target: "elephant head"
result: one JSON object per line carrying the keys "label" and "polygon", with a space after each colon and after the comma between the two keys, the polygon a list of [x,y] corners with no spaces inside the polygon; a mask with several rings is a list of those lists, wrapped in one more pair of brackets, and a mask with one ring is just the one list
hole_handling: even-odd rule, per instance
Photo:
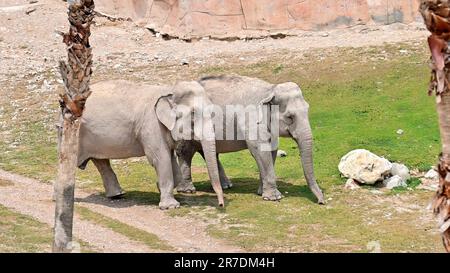
{"label": "elephant head", "polygon": [[212,186],[218,197],[219,207],[224,205],[223,191],[220,182],[216,152],[216,146],[213,122],[211,116],[207,114],[206,108],[213,104],[206,95],[204,88],[197,82],[193,81],[191,82],[180,82],[175,85],[169,94],[160,98],[155,106],[156,113],[159,120],[170,132],[174,141],[189,140],[195,139],[201,142],[205,157],[208,171]]}
{"label": "elephant head", "polygon": [[300,88],[296,83],[287,83],[276,85],[272,88],[269,96],[264,99],[261,103],[266,104],[278,105],[279,109],[279,130],[280,136],[293,138],[297,143],[301,156],[301,161],[306,179],[309,187],[318,199],[319,204],[324,204],[324,196],[316,181],[314,173],[313,158],[313,139],[312,132],[309,120],[309,104],[305,101]]}

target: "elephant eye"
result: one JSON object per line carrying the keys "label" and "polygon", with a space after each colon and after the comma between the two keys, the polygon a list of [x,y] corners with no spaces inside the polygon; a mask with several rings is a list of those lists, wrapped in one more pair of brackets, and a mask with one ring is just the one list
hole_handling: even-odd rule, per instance
{"label": "elephant eye", "polygon": [[291,124],[295,123],[294,122],[294,115],[290,114],[287,114],[285,117],[285,122],[290,125]]}

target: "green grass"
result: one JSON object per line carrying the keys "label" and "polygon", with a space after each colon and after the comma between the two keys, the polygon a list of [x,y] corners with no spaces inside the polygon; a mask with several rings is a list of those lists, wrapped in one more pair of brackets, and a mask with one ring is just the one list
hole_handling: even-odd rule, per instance
{"label": "green grass", "polygon": [[[251,251],[368,252],[371,242],[379,242],[383,252],[434,252],[443,250],[430,213],[424,210],[431,196],[429,192],[416,190],[417,180],[410,181],[409,189],[397,189],[390,193],[373,194],[371,187],[350,193],[342,189],[344,182],[337,169],[340,158],[350,150],[363,148],[412,168],[426,170],[435,163],[440,144],[434,100],[426,95],[429,71],[427,64],[428,52],[424,44],[402,44],[362,49],[336,48],[302,54],[278,55],[267,61],[246,65],[232,63],[226,66],[208,67],[190,71],[192,79],[202,75],[233,73],[261,78],[276,83],[291,81],[298,83],[311,107],[310,115],[315,141],[314,151],[316,176],[328,200],[327,206],[318,206],[306,185],[295,143],[288,139],[281,139],[280,148],[288,152],[288,157],[278,159],[276,167],[279,188],[285,197],[281,202],[265,202],[255,194],[258,187],[258,168],[248,151],[221,155],[222,162],[235,187],[226,191],[226,209],[215,209],[216,200],[210,186],[203,162],[197,155],[194,159],[194,181],[199,192],[195,195],[176,195],[182,205],[181,209],[168,212],[172,215],[194,217],[210,222],[209,233]],[[11,152],[0,154],[0,167],[39,178],[52,179],[56,170],[55,139],[41,124],[30,117],[24,120],[33,120],[19,147],[15,150],[0,141],[0,149]],[[112,163],[122,185],[128,193],[126,197],[147,205],[157,205],[159,201],[155,171],[145,162],[124,160]],[[78,174],[79,186],[87,190],[103,192],[101,180],[91,163],[87,170]],[[138,230],[121,227],[126,230],[128,236],[144,240]],[[408,49],[408,55],[398,53],[400,49]],[[400,128],[405,132],[402,136],[395,133]],[[95,218],[104,219],[99,215],[90,215]],[[108,75],[97,75],[102,79]]]}
{"label": "green grass", "polygon": [[162,251],[173,251],[174,249],[169,245],[163,241],[159,239],[156,235],[146,232],[110,218],[86,208],[80,206],[76,206],[76,211],[82,219],[90,221],[108,228],[133,240],[144,243],[152,249]]}
{"label": "green grass", "polygon": [[[0,253],[34,253],[51,252],[51,248],[53,240],[53,233],[51,228],[47,225],[36,220],[31,217],[10,210],[5,207],[0,205]],[[87,243],[78,241],[82,252],[93,252],[91,248]],[[0,186],[8,186],[0,180]]]}
{"label": "green grass", "polygon": [[50,227],[31,218],[12,211],[0,205],[0,253],[34,252],[48,252],[51,250],[52,238],[52,232]]}

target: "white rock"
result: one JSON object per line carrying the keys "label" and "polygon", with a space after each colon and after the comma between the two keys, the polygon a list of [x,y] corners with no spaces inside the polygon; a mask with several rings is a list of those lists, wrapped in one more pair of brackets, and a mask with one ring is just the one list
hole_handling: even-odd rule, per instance
{"label": "white rock", "polygon": [[398,136],[399,135],[403,135],[404,134],[404,130],[400,129],[398,130],[397,131]]}
{"label": "white rock", "polygon": [[389,178],[383,181],[383,186],[388,189],[392,189],[398,187],[406,187],[407,185],[405,181],[400,176],[396,175],[394,176]]}
{"label": "white rock", "polygon": [[392,168],[392,164],[387,160],[374,154],[369,151],[362,149],[352,151],[343,157],[339,165],[339,170],[345,177],[353,179],[361,183],[366,184],[374,184],[378,181],[382,181],[390,172]]}
{"label": "white rock", "polygon": [[348,179],[344,187],[344,189],[351,190],[356,190],[360,188],[360,187],[357,182],[352,179]]}
{"label": "white rock", "polygon": [[286,152],[282,150],[278,150],[277,155],[277,157],[287,157],[287,152]]}
{"label": "white rock", "polygon": [[439,179],[439,174],[436,170],[432,169],[430,170],[425,174],[424,178],[429,179],[430,179],[434,180]]}
{"label": "white rock", "polygon": [[404,164],[393,163],[392,166],[391,172],[392,176],[400,176],[405,182],[409,180],[411,178],[410,173],[410,172],[407,166],[403,165]]}

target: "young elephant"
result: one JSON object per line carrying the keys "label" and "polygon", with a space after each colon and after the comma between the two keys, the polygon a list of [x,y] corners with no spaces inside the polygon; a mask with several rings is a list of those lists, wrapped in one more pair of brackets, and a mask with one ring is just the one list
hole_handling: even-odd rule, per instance
{"label": "young elephant", "polygon": [[107,81],[98,83],[92,86],[92,95],[87,101],[80,130],[80,142],[78,160],[80,168],[84,169],[89,160],[93,161],[101,175],[108,197],[117,197],[123,193],[116,176],[110,165],[110,159],[122,159],[145,156],[155,168],[158,176],[158,186],[161,196],[159,207],[163,209],[177,208],[180,204],[173,197],[174,182],[180,175],[174,152],[176,142],[181,140],[175,131],[185,127],[187,118],[189,126],[196,126],[201,125],[203,129],[202,135],[196,135],[200,141],[202,148],[205,152],[205,156],[212,185],[217,195],[220,207],[224,205],[223,196],[218,173],[215,142],[213,137],[203,138],[209,133],[213,135],[214,131],[211,119],[202,115],[192,116],[193,112],[202,111],[202,107],[211,103],[205,94],[203,87],[198,82],[180,82],[174,86],[153,86],[123,81]]}
{"label": "young elephant", "polygon": [[[308,185],[317,198],[320,204],[324,204],[324,196],[315,179],[313,165],[313,139],[308,114],[309,106],[303,97],[299,86],[294,83],[287,83],[274,85],[258,79],[238,76],[205,77],[199,81],[214,104],[219,105],[224,109],[228,105],[275,105],[279,107],[279,136],[295,139],[301,153],[301,160]],[[254,147],[251,141],[227,140],[217,140],[217,153],[235,152],[249,148],[259,167],[261,183],[258,192],[266,200],[279,200],[282,196],[276,188],[276,181],[273,167],[277,153],[277,147],[270,154]],[[192,183],[191,172],[191,162],[195,152],[202,149],[195,141],[185,141],[176,149],[183,178],[182,182],[177,185],[178,192],[194,192],[195,188]],[[230,188],[232,185],[226,176],[222,166],[218,160],[220,177],[223,188]],[[225,130],[234,125],[227,123]]]}

